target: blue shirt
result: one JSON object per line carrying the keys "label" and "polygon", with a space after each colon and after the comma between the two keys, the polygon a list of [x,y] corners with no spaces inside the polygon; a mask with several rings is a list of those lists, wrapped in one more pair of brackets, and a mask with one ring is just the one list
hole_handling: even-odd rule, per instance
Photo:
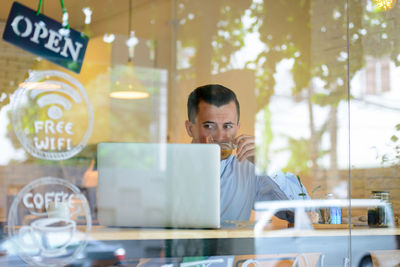
{"label": "blue shirt", "polygon": [[268,176],[255,176],[255,165],[247,160],[239,162],[236,156],[232,155],[228,158],[221,161],[220,165],[221,167],[220,172],[221,176],[220,183],[220,188],[221,202],[220,204],[221,220],[249,220],[255,201],[284,200],[288,199],[275,182]]}

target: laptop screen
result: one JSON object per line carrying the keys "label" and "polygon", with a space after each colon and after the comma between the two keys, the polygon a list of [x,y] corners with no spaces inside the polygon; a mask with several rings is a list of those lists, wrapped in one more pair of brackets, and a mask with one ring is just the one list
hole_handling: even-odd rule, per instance
{"label": "laptop screen", "polygon": [[98,213],[100,224],[111,226],[148,227],[208,228],[218,228],[220,224],[220,193],[219,189],[220,169],[220,153],[219,146],[214,144],[166,144],[132,143],[99,143],[98,148]]}

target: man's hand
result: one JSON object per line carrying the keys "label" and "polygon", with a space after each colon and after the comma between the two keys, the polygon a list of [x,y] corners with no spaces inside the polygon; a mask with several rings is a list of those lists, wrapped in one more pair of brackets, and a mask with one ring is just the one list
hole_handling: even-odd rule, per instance
{"label": "man's hand", "polygon": [[242,160],[247,159],[253,163],[254,163],[255,149],[255,138],[254,136],[244,135],[240,135],[234,139],[234,142],[237,146],[236,154],[239,161],[244,161]]}

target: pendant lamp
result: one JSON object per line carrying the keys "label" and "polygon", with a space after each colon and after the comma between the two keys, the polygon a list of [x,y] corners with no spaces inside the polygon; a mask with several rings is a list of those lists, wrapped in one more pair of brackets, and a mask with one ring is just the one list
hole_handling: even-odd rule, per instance
{"label": "pendant lamp", "polygon": [[141,99],[148,98],[149,94],[137,76],[133,62],[134,52],[134,48],[138,41],[134,34],[134,31],[131,30],[132,0],[129,0],[129,39],[125,42],[128,47],[129,54],[127,63],[123,65],[119,65],[112,68],[111,75],[111,92],[109,96],[116,99]]}

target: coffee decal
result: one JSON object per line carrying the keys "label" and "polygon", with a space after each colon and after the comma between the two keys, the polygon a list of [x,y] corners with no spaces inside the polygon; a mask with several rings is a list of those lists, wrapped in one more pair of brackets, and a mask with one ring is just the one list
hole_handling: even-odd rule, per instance
{"label": "coffee decal", "polygon": [[8,225],[10,241],[17,247],[18,254],[27,264],[35,266],[61,266],[69,264],[75,260],[83,250],[87,244],[92,224],[90,211],[87,200],[77,187],[64,179],[49,177],[43,177],[32,182],[27,185],[18,193],[11,206],[8,216]]}
{"label": "coffee decal", "polygon": [[21,83],[12,98],[12,117],[14,130],[18,139],[27,152],[33,156],[41,159],[52,160],[65,160],[75,155],[81,151],[89,140],[93,125],[93,111],[83,86],[77,79],[61,71],[48,70],[46,71],[31,71],[28,79]]}

